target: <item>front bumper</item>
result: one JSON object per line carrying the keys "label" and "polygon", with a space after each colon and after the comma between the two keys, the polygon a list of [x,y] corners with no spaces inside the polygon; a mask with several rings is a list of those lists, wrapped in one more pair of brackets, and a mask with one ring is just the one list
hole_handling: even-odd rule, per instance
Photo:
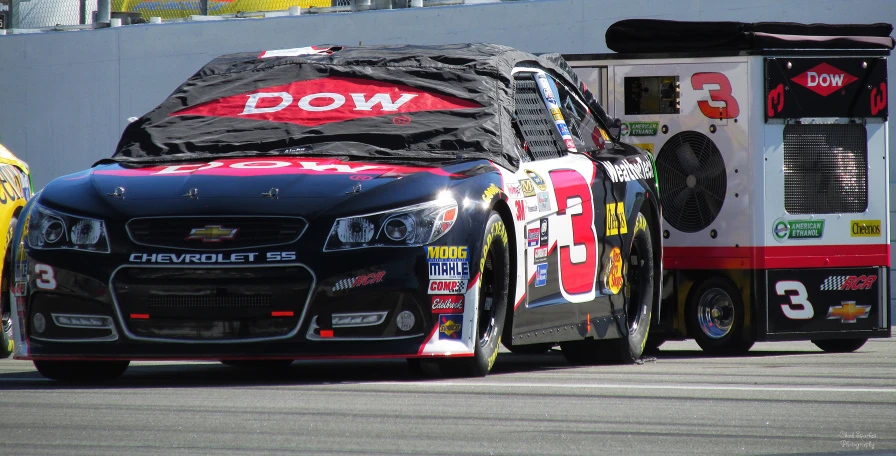
{"label": "front bumper", "polygon": [[[391,248],[304,255],[300,252],[272,252],[260,251],[249,261],[226,264],[220,260],[249,259],[244,253],[206,254],[209,263],[176,263],[184,254],[156,252],[123,255],[25,249],[17,258],[14,307],[15,357],[19,359],[119,359],[142,360],[177,359],[237,359],[468,356],[473,354],[473,330],[462,331],[462,338],[439,337],[439,320],[445,314],[432,312],[425,248]],[[462,315],[454,315],[467,327],[474,328],[477,293],[476,280],[469,280],[463,293],[465,304]],[[323,257],[327,257],[315,265],[291,259]],[[413,324],[407,324],[408,312],[413,316]]]}

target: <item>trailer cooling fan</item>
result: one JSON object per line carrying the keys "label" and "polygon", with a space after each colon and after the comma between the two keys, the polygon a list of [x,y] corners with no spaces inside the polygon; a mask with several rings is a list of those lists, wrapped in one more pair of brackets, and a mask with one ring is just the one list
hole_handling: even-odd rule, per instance
{"label": "trailer cooling fan", "polygon": [[706,135],[693,131],[683,131],[673,136],[663,145],[656,158],[656,162],[664,220],[678,231],[689,233],[697,232],[709,226],[719,214],[725,200],[727,184],[726,168],[723,158],[717,146]]}

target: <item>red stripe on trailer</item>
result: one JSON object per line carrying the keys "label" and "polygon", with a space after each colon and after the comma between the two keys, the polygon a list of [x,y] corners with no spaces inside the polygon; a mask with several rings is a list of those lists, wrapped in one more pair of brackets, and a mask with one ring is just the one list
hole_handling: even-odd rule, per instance
{"label": "red stripe on trailer", "polygon": [[820,245],[745,247],[663,247],[663,269],[769,269],[847,267],[878,266],[890,266],[890,244],[885,244],[866,245]]}

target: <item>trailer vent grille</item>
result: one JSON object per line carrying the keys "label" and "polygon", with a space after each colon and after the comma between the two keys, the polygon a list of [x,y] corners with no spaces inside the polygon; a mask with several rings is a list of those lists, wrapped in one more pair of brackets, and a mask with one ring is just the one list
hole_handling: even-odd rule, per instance
{"label": "trailer vent grille", "polygon": [[867,134],[864,124],[788,124],[784,130],[784,164],[785,210],[791,214],[861,213],[867,209]]}
{"label": "trailer vent grille", "polygon": [[518,124],[525,140],[528,151],[533,159],[554,158],[567,154],[564,148],[553,133],[556,128],[552,119],[548,116],[548,112],[535,83],[531,75],[521,75],[516,78],[515,102],[516,106],[515,112]]}

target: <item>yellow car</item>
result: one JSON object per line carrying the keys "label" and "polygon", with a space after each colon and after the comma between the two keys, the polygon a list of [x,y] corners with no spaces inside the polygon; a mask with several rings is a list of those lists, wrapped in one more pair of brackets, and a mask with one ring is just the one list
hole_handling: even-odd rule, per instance
{"label": "yellow car", "polygon": [[3,237],[3,244],[2,255],[0,259],[2,266],[2,285],[0,285],[0,320],[2,320],[2,334],[0,334],[0,358],[7,358],[13,351],[13,342],[9,282],[8,278],[12,262],[9,254],[12,235],[18,219],[18,215],[33,192],[32,188],[29,168],[27,164],[19,159],[1,144],[0,147],[0,190],[0,231]]}

